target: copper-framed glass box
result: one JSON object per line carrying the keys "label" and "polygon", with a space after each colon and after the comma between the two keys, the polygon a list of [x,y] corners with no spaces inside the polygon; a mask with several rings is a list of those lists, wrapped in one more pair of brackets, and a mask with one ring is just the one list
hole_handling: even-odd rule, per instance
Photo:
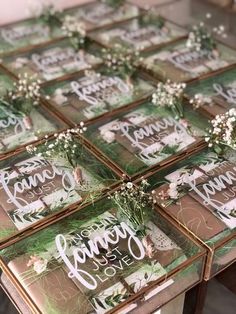
{"label": "copper-framed glass box", "polygon": [[153,169],[158,169],[169,163],[175,162],[176,158],[185,158],[186,154],[198,149],[203,143],[202,137],[207,126],[207,119],[194,110],[187,104],[183,106],[184,119],[176,119],[175,114],[167,108],[152,104],[150,98],[140,104],[123,110],[122,112],[105,117],[92,124],[88,123],[88,129],[83,135],[84,139],[91,145],[93,145],[95,151],[99,154],[104,154],[105,158],[118,170],[129,177],[136,178]]}
{"label": "copper-framed glass box", "polygon": [[[79,172],[79,179],[75,174],[74,170],[66,161],[54,156],[43,157],[33,153],[31,154],[23,149],[17,153],[7,156],[0,161],[0,194],[1,198],[0,215],[1,219],[0,230],[0,245],[7,245],[13,238],[17,238],[21,234],[27,233],[48,221],[53,221],[56,216],[68,213],[74,208],[74,204],[80,204],[80,206],[92,202],[103,195],[107,189],[111,189],[119,183],[119,176],[109,168],[97,157],[77,139],[75,137],[75,143],[77,143],[79,152],[76,158],[76,168]],[[44,145],[45,141],[49,141],[53,146],[54,136],[52,136],[34,145],[39,150]]]}
{"label": "copper-framed glass box", "polygon": [[167,167],[157,173],[153,172],[146,177],[150,184],[150,189],[154,191],[156,196],[157,202],[161,209],[186,229],[206,247],[208,251],[208,255],[204,277],[207,281],[226,268],[236,260],[236,227],[235,202],[235,152],[231,151],[220,157],[210,149],[206,149],[197,153],[182,161],[178,162],[173,166]]}
{"label": "copper-framed glass box", "polygon": [[[148,233],[154,245],[154,255],[150,258],[146,254],[141,240],[136,234],[132,226],[120,221],[117,215],[117,209],[106,197],[99,201],[49,225],[42,230],[32,233],[30,237],[21,239],[1,251],[1,266],[5,274],[15,286],[20,294],[34,313],[48,313],[48,309],[53,309],[60,313],[65,312],[72,313],[75,308],[83,313],[106,313],[136,313],[145,310],[154,311],[174,298],[200,282],[202,278],[205,255],[205,251],[195,240],[191,240],[184,230],[180,231],[178,225],[169,221],[168,217],[154,209],[152,213],[152,218],[148,223]],[[105,248],[105,242],[109,244],[109,249]],[[95,249],[97,241],[101,244]],[[83,254],[88,254],[86,258],[82,258]]]}

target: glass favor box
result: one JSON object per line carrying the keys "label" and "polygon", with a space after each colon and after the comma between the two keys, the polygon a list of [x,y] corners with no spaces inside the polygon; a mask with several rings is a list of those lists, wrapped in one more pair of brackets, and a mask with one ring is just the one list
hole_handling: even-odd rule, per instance
{"label": "glass favor box", "polygon": [[14,113],[0,103],[0,160],[3,155],[9,154],[12,150],[20,150],[26,145],[30,143],[38,141],[41,138],[45,136],[45,134],[51,134],[60,130],[66,127],[65,123],[51,111],[50,111],[42,104],[38,105],[33,108],[28,116],[21,116]]}
{"label": "glass favor box", "polygon": [[152,82],[139,72],[133,77],[131,82],[116,74],[112,74],[107,72],[105,67],[100,67],[95,70],[85,70],[84,72],[64,80],[60,80],[52,84],[45,86],[44,90],[45,94],[50,96],[49,102],[53,107],[53,108],[61,113],[63,118],[69,123],[77,124],[81,121],[93,119],[111,111],[115,111],[122,107],[139,101],[144,99],[152,93],[154,89]]}
{"label": "glass favor box", "polygon": [[152,242],[153,252],[150,257],[144,246],[142,237],[138,236],[132,225],[120,220],[116,207],[105,198],[89,206],[81,209],[75,213],[52,224],[37,232],[33,232],[30,237],[21,239],[7,248],[1,250],[1,266],[5,274],[15,286],[33,313],[90,313],[145,313],[154,311],[201,281],[205,256],[205,251],[195,241],[190,239],[184,231],[180,231],[177,225],[155,210],[150,209],[150,220],[146,224],[149,241]]}
{"label": "glass favor box", "polygon": [[146,178],[151,185],[150,187],[155,193],[158,205],[170,216],[187,229],[193,236],[201,241],[208,250],[208,255],[204,278],[207,280],[214,276],[232,263],[236,261],[236,199],[235,195],[236,187],[236,170],[235,166],[236,156],[235,152],[229,151],[222,157],[217,156],[213,151],[208,150],[204,150],[189,158],[163,170],[157,173],[153,173]]}
{"label": "glass favor box", "polygon": [[[36,145],[37,149],[37,153],[33,152],[33,146],[31,145],[29,152],[23,151],[21,153],[13,155],[0,161],[0,196],[1,200],[0,213],[0,244],[6,244],[12,238],[16,238],[27,230],[35,229],[36,225],[45,224],[47,220],[54,220],[57,215],[70,211],[75,203],[79,203],[82,205],[89,203],[100,197],[108,189],[116,185],[118,181],[117,175],[105,165],[88,150],[75,138],[76,151],[76,155],[73,156],[76,167],[73,168],[69,162],[56,155],[49,154],[45,157],[41,152],[44,148],[43,142]],[[53,139],[48,141],[49,148],[54,145],[55,141]]]}
{"label": "glass favor box", "polygon": [[201,50],[199,51],[188,49],[186,40],[180,40],[178,42],[160,49],[155,49],[150,51],[143,55],[144,59],[142,63],[143,68],[156,78],[164,80],[169,79],[178,82],[188,82],[198,78],[202,78],[208,75],[217,73],[217,71],[231,66],[236,63],[236,58],[235,51],[231,48],[218,42],[217,45],[217,49],[213,52],[206,50]]}
{"label": "glass favor box", "polygon": [[204,79],[188,85],[186,91],[187,96],[192,97],[197,94],[202,103],[200,109],[204,110],[208,115],[213,116],[224,113],[231,108],[236,107],[236,67],[229,70],[224,71],[215,76]]}
{"label": "glass favor box", "polygon": [[3,66],[16,76],[23,73],[27,73],[29,75],[37,74],[38,78],[43,82],[50,81],[62,77],[66,75],[86,69],[101,63],[101,59],[93,55],[99,51],[98,46],[90,42],[85,50],[76,51],[72,46],[68,40],[63,40],[61,41],[25,52],[15,54],[11,56],[3,58]]}
{"label": "glass favor box", "polygon": [[91,125],[89,124],[84,136],[89,143],[94,145],[94,149],[100,154],[104,154],[109,161],[122,173],[133,178],[144,173],[154,168],[159,168],[167,163],[174,162],[177,158],[184,158],[195,149],[202,144],[202,136],[206,127],[207,123],[206,119],[193,110],[187,105],[183,107],[183,111],[184,119],[177,120],[174,113],[167,108],[159,106],[156,106],[148,100],[139,105],[125,110],[108,118],[102,119]]}
{"label": "glass favor box", "polygon": [[173,23],[169,22],[163,18],[159,16],[155,15],[151,15],[145,14],[121,24],[110,26],[94,32],[90,33],[90,37],[94,40],[103,45],[107,47],[113,47],[114,45],[119,44],[131,48],[139,50],[147,49],[153,46],[159,46],[164,44],[169,43],[187,35],[186,31]]}
{"label": "glass favor box", "polygon": [[8,90],[12,90],[14,81],[15,81],[14,78],[10,77],[9,74],[7,74],[5,70],[0,67],[0,97],[2,97]]}
{"label": "glass favor box", "polygon": [[47,24],[38,18],[23,20],[18,22],[6,25],[0,26],[0,54],[10,53],[17,50],[25,50],[31,47],[46,43],[52,40],[63,36],[60,28],[56,28],[51,29]]}
{"label": "glass favor box", "polygon": [[71,15],[75,17],[80,21],[85,24],[85,28],[88,30],[96,29],[108,24],[113,24],[128,19],[135,17],[139,14],[140,9],[136,6],[125,1],[123,4],[119,4],[119,1],[91,1],[82,5],[73,7],[68,9],[64,11],[64,16]]}
{"label": "glass favor box", "polygon": [[[32,314],[32,312],[29,307],[28,305],[23,299],[10,280],[4,272],[1,276],[0,288],[1,287],[5,294],[15,307],[20,314]],[[178,296],[172,300],[167,303],[163,306],[157,310],[153,310],[155,311],[151,313],[153,314],[165,314],[182,313],[184,309],[185,299],[185,293],[183,293]],[[133,307],[134,308],[136,312],[134,313],[140,313],[142,314],[142,307],[136,307],[134,304]],[[127,313],[127,310],[124,309],[124,310],[119,313]],[[130,306],[130,309],[132,313],[132,306]],[[161,286],[164,287],[165,285]]]}

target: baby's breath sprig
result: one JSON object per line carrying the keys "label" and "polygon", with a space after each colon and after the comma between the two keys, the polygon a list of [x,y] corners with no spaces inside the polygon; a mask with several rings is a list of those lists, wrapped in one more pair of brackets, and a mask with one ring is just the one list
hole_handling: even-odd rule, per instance
{"label": "baby's breath sprig", "polygon": [[76,17],[68,15],[66,15],[63,21],[62,25],[62,29],[65,35],[65,36],[69,37],[69,39],[71,43],[75,50],[81,51],[81,53],[83,53],[85,46],[87,42],[86,32],[84,23],[78,21]]}
{"label": "baby's breath sprig", "polygon": [[124,5],[125,1],[126,0],[101,0],[101,2],[113,8],[118,8],[123,5]]}
{"label": "baby's breath sprig", "polygon": [[192,31],[190,31],[186,44],[187,47],[193,50],[199,51],[204,50],[211,52],[214,55],[218,56],[217,45],[217,44],[211,33],[205,26],[204,22],[200,22],[199,25],[197,25],[193,26]]}
{"label": "baby's breath sprig", "polygon": [[232,148],[230,149],[236,150],[236,109],[234,107],[224,114],[218,115],[211,121],[211,127],[208,131],[207,135],[205,136],[205,140],[208,144],[208,146],[213,148],[217,154],[221,154],[224,153],[227,148]]}
{"label": "baby's breath sprig", "polygon": [[139,25],[142,26],[146,26],[150,25],[150,24],[155,26],[159,29],[163,29],[161,30],[168,32],[168,30],[169,29],[165,28],[165,20],[162,16],[154,14],[153,13],[149,11],[149,12],[145,14],[140,16],[139,19]]}
{"label": "baby's breath sprig", "polygon": [[123,182],[120,189],[113,194],[109,195],[109,197],[114,203],[117,207],[117,213],[118,219],[125,222],[129,225],[135,230],[137,235],[141,238],[144,246],[146,250],[146,254],[151,257],[153,253],[153,245],[150,238],[146,233],[147,229],[146,225],[150,220],[151,209],[155,205],[156,201],[152,194],[146,192],[147,188],[149,185],[147,181],[143,179],[138,187],[131,182]]}
{"label": "baby's breath sprig", "polygon": [[18,81],[14,83],[14,88],[6,93],[0,101],[2,106],[3,106],[12,113],[23,118],[23,122],[28,130],[32,128],[32,122],[30,116],[31,110],[32,112],[33,107],[39,105],[40,97],[41,96],[40,89],[40,85],[41,81],[37,79],[36,75],[30,76],[26,73],[22,75],[20,73]]}
{"label": "baby's breath sprig", "polygon": [[[81,153],[81,146],[78,141],[75,135],[81,134],[87,130],[82,121],[79,126],[75,128],[67,130],[58,134],[54,134],[54,140],[46,140],[43,145],[35,146],[31,145],[27,146],[27,151],[32,154],[45,158],[47,160],[51,160],[64,163],[62,165],[66,165],[73,170],[73,174],[76,182],[79,183],[81,182],[81,170],[78,165],[78,161]],[[48,137],[46,134],[45,138],[47,139]]]}
{"label": "baby's breath sprig", "polygon": [[157,106],[166,107],[170,108],[171,110],[174,114],[176,119],[182,119],[184,115],[183,112],[183,108],[182,104],[184,95],[184,91],[186,87],[186,83],[178,83],[172,82],[169,80],[167,80],[166,83],[160,82],[158,83],[156,91],[152,94],[152,103]]}
{"label": "baby's breath sprig", "polygon": [[39,20],[40,18],[45,24],[49,26],[50,30],[52,31],[54,28],[59,27],[62,25],[62,12],[56,9],[54,5],[50,4],[48,5],[44,5],[39,16]]}
{"label": "baby's breath sprig", "polygon": [[194,95],[189,101],[191,105],[192,105],[195,110],[200,108],[204,106],[205,105],[212,106],[213,104],[213,99],[212,101],[211,97],[204,95],[200,93],[198,93]]}
{"label": "baby's breath sprig", "polygon": [[132,85],[131,79],[134,74],[136,70],[136,68],[140,63],[143,60],[141,59],[139,51],[135,51],[120,45],[115,45],[114,48],[110,48],[104,49],[102,51],[103,60],[107,68],[107,72],[119,75],[125,79],[126,79],[128,85]]}

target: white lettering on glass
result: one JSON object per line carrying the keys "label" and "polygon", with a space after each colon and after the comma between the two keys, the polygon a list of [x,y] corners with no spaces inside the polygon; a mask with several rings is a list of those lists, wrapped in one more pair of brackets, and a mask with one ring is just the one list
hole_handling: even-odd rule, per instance
{"label": "white lettering on glass", "polygon": [[69,273],[68,274],[69,278],[75,278],[87,288],[93,290],[97,288],[97,282],[95,278],[91,274],[80,268],[80,264],[85,264],[88,257],[92,259],[99,255],[101,248],[108,250],[110,244],[115,245],[119,243],[120,239],[127,239],[128,250],[133,258],[137,260],[142,260],[145,256],[145,251],[142,242],[136,236],[134,231],[125,223],[121,221],[120,225],[114,226],[112,230],[108,230],[104,231],[103,236],[97,236],[92,240],[90,239],[87,243],[87,245],[83,244],[79,247],[76,247],[73,251],[73,263],[68,257],[66,253],[68,247],[66,237],[61,234],[57,235],[55,239],[56,246],[59,253],[58,259],[61,258],[69,269]]}

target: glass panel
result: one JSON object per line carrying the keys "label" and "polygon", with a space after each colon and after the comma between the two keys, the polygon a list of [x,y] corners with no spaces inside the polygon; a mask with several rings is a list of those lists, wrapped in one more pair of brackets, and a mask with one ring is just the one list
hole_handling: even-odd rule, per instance
{"label": "glass panel", "polygon": [[65,124],[60,121],[57,117],[47,110],[42,106],[38,106],[32,109],[29,115],[24,117],[18,116],[7,110],[6,107],[0,106],[0,154],[4,154],[21,146],[37,140],[41,138],[46,134],[49,134],[59,130],[65,127]]}
{"label": "glass panel", "polygon": [[139,13],[139,8],[134,5],[128,4],[130,3],[125,3],[120,6],[113,2],[114,6],[104,3],[100,1],[97,1],[80,6],[74,7],[65,11],[65,15],[72,15],[78,18],[78,20],[84,23],[87,29],[92,29],[96,27],[100,27],[105,25],[131,18],[137,16]]}
{"label": "glass panel", "polygon": [[14,82],[12,78],[8,75],[1,69],[0,70],[0,96],[1,98],[5,94],[7,90],[11,90],[13,86],[13,82]]}
{"label": "glass panel", "polygon": [[181,82],[190,80],[226,67],[235,63],[236,62],[236,58],[234,50],[222,44],[218,43],[216,52],[214,54],[202,49],[200,52],[192,51],[186,46],[186,40],[182,40],[172,45],[170,45],[160,50],[153,50],[145,54],[143,64],[144,68],[157,78],[164,79],[170,79],[173,81]]}
{"label": "glass panel", "polygon": [[223,245],[215,251],[211,273],[211,276],[213,276],[221,270],[236,260],[236,239],[234,239],[230,241]]}
{"label": "glass panel", "polygon": [[117,182],[115,174],[97,159],[86,149],[77,142],[79,152],[76,158],[76,172],[66,160],[62,160],[55,156],[45,158],[36,156],[25,152],[8,158],[0,162],[0,193],[1,203],[0,212],[1,218],[0,239],[4,240],[41,220],[66,208],[70,205],[78,202],[82,203],[91,202],[102,194],[105,188]]}
{"label": "glass panel", "polygon": [[128,82],[120,76],[109,74],[107,73],[105,68],[101,68],[94,71],[87,71],[74,77],[64,81],[61,81],[44,88],[45,94],[50,96],[50,103],[66,117],[72,122],[75,123],[97,117],[105,113],[136,101],[149,95],[155,88],[148,81],[139,74],[132,78],[132,82]]}
{"label": "glass panel", "polygon": [[[142,303],[138,305],[139,306],[128,313],[131,314],[135,314],[150,313],[158,308],[162,311],[159,314],[163,313],[162,312],[173,313],[173,307],[172,302],[174,303],[174,299],[173,301],[169,301],[176,297],[179,293],[184,292],[190,288],[201,280],[202,267],[204,262],[201,257],[196,261],[191,265],[181,269],[179,273],[166,280],[164,283],[153,289],[150,293],[146,294]],[[175,309],[176,313],[183,313],[179,308],[179,312]],[[162,308],[160,308],[164,303],[168,303]]]}
{"label": "glass panel", "polygon": [[[42,313],[48,313],[52,311],[59,313],[72,313],[76,310],[82,313],[88,313],[92,311],[104,313],[125,301],[137,292],[147,290],[147,286],[159,279],[164,283],[169,271],[181,268],[183,263],[200,252],[200,248],[182,234],[178,230],[155,211],[150,210],[151,218],[147,225],[147,233],[153,244],[153,255],[149,256],[144,246],[142,237],[136,233],[131,224],[121,220],[118,216],[117,208],[107,199],[103,199],[52,225],[20,241],[1,251],[1,256],[8,267]],[[182,290],[199,279],[200,271],[200,260],[197,264],[193,264],[177,276],[184,278],[181,285]],[[175,285],[176,277],[169,283],[179,291]]]}
{"label": "glass panel", "polygon": [[64,40],[41,48],[36,48],[28,52],[19,53],[13,56],[3,58],[3,62],[5,67],[9,69],[15,75],[27,73],[30,75],[37,74],[38,78],[42,81],[49,81],[58,78],[67,74],[83,70],[97,64],[101,62],[99,58],[94,56],[93,53],[98,51],[98,47],[91,43],[88,48],[84,53],[80,51],[77,53],[68,40]]}
{"label": "glass panel", "polygon": [[236,69],[232,69],[219,74],[213,77],[208,78],[204,80],[199,81],[188,86],[186,92],[191,98],[196,94],[200,95],[203,101],[203,105],[201,107],[208,113],[212,115],[220,114],[224,113],[231,108],[236,106]]}
{"label": "glass panel", "polygon": [[48,26],[42,21],[38,19],[30,19],[11,24],[9,24],[0,28],[0,53],[10,52],[21,48],[33,45],[37,45],[48,41],[52,39],[57,37],[61,37],[61,29],[56,29],[50,30]]}
{"label": "glass panel", "polygon": [[185,120],[179,120],[175,119],[175,115],[169,110],[160,106],[156,106],[149,102],[146,102],[136,108],[125,111],[123,113],[89,126],[85,136],[108,157],[122,168],[126,172],[131,176],[147,169],[151,166],[159,164],[169,158],[177,155],[180,151],[184,151],[190,149],[199,143],[200,138],[206,125],[206,120],[197,113],[187,106],[183,107]]}
{"label": "glass panel", "polygon": [[[235,182],[236,178],[235,173],[235,152],[231,151],[219,158],[215,153],[209,150],[205,150],[160,172],[154,174],[149,177],[150,189],[154,190],[158,204],[170,215],[176,219],[214,250],[225,238],[231,235],[236,235],[235,193],[236,189]],[[213,273],[227,264],[235,260],[236,256],[236,250],[234,249],[235,241],[230,244],[227,244],[215,252],[214,265]]]}
{"label": "glass panel", "polygon": [[186,35],[186,31],[176,25],[156,16],[151,18],[149,15],[144,15],[136,19],[132,20],[119,25],[96,31],[91,34],[91,37],[100,43],[108,47],[112,47],[116,44],[120,44],[128,47],[138,49],[138,50],[148,48],[154,45],[158,45],[170,42]]}

